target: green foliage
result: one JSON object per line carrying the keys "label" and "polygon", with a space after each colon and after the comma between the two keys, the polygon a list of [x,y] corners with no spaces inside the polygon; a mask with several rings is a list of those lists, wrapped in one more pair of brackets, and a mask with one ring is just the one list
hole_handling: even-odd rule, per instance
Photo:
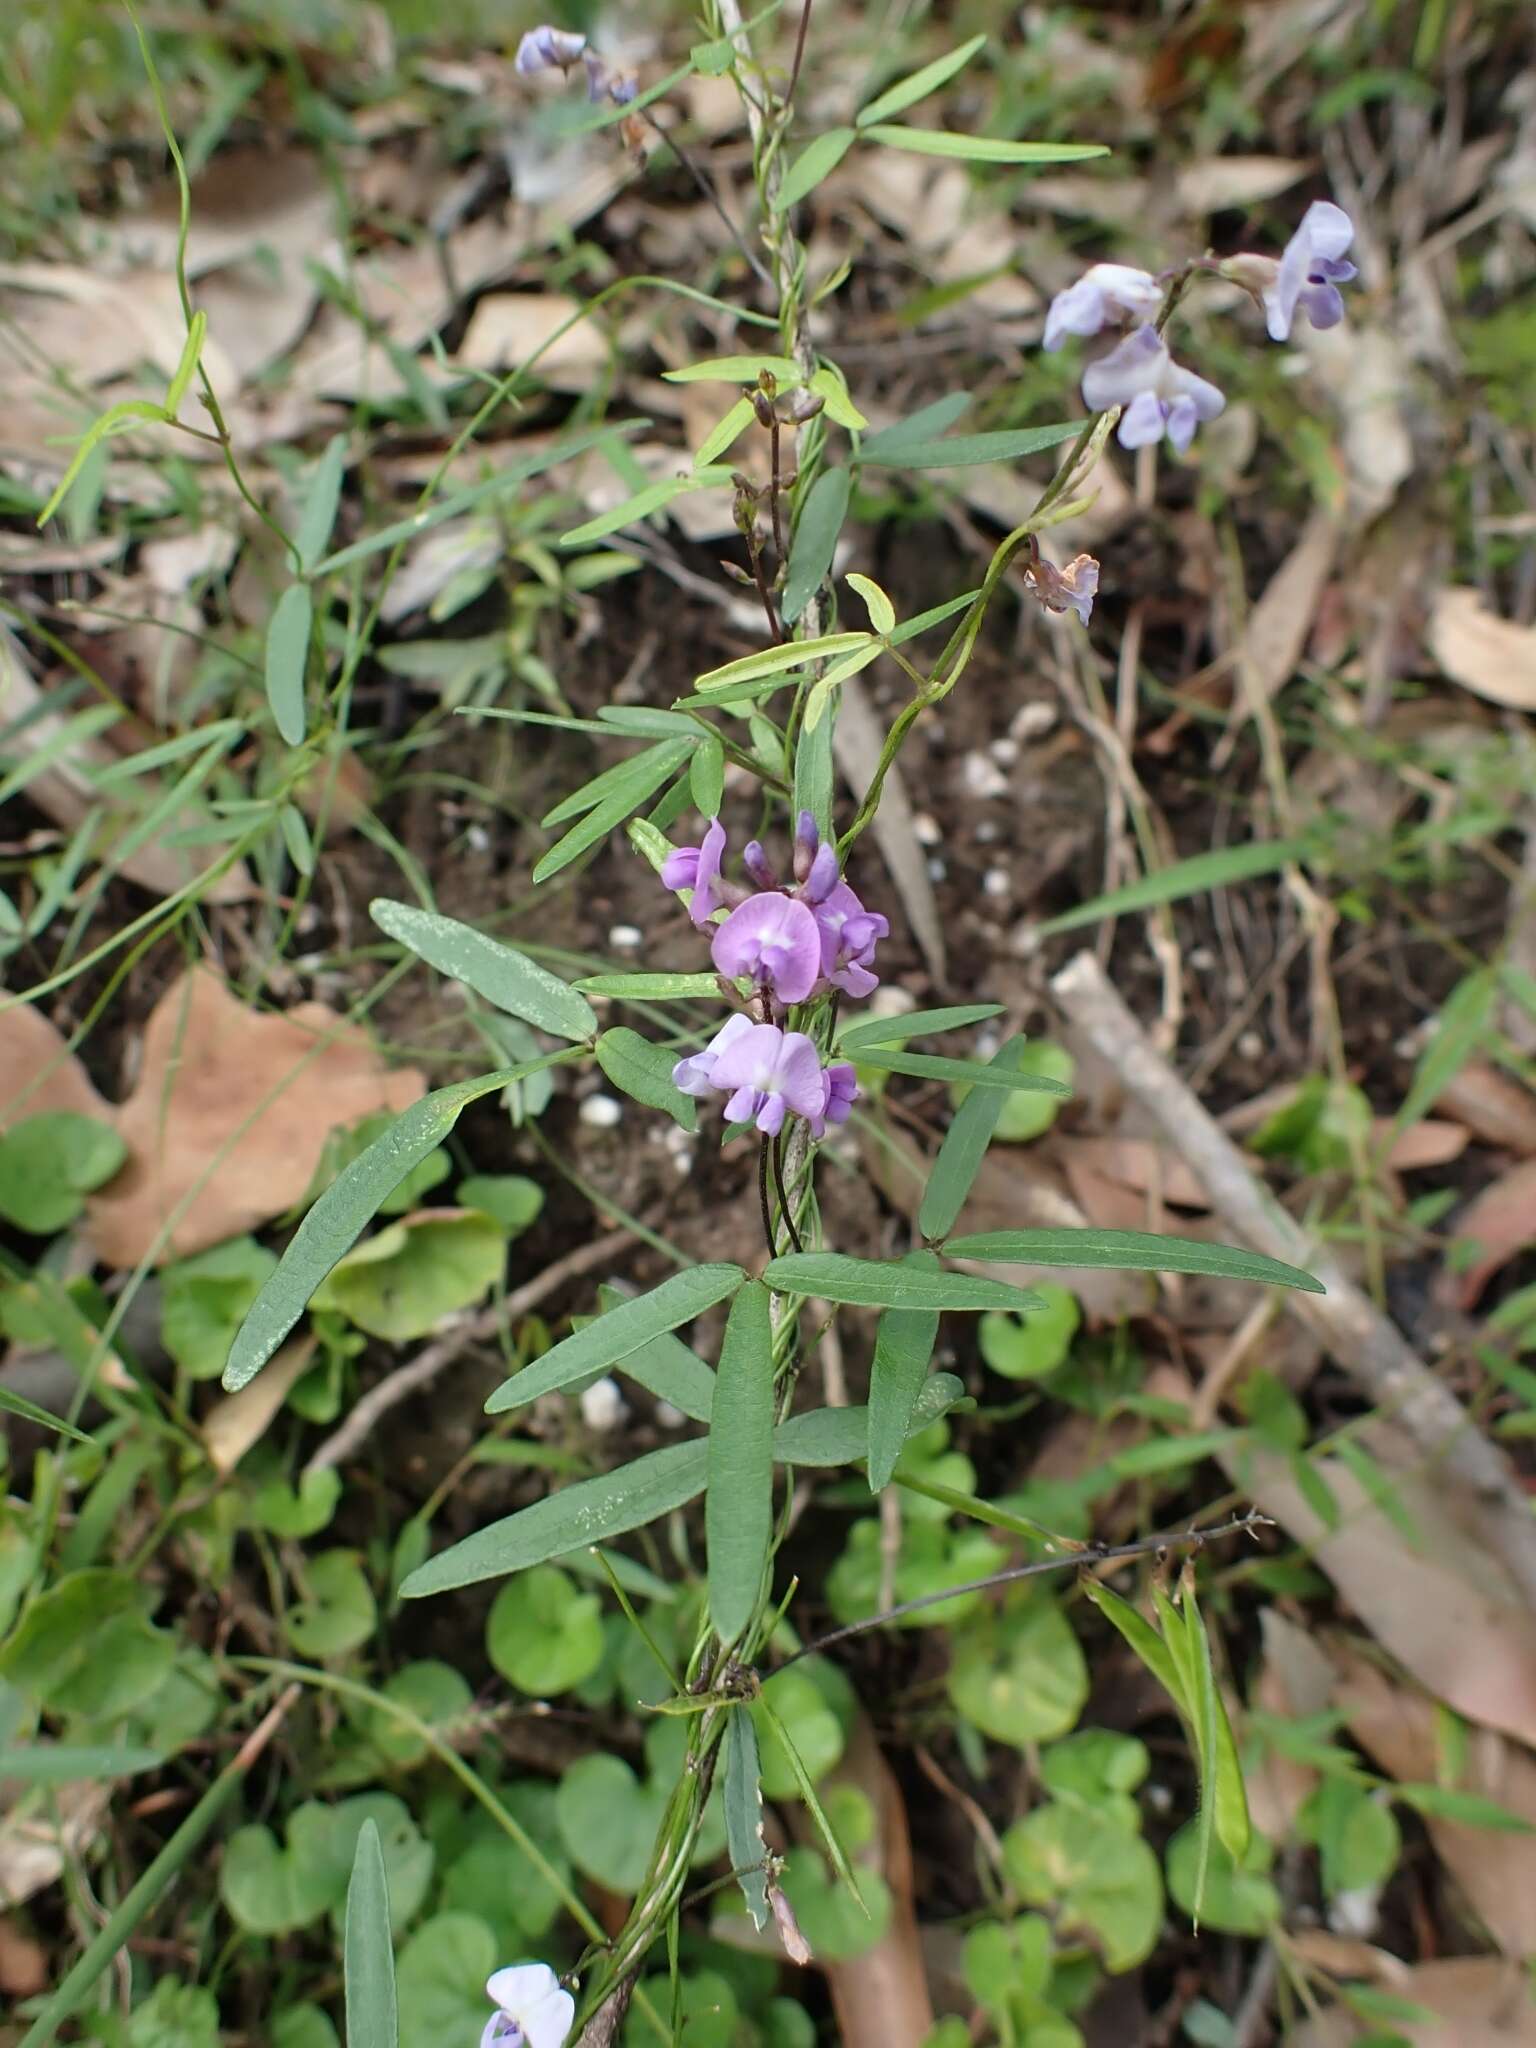
{"label": "green foliage", "polygon": [[169,1355],[192,1379],[216,1379],[223,1370],[234,1336],[278,1263],[276,1256],[249,1236],[242,1236],[167,1266],[162,1273],[161,1338]]}
{"label": "green foliage", "polygon": [[1273,1852],[1265,1839],[1255,1832],[1241,1861],[1236,1863],[1219,1841],[1210,1846],[1203,1875],[1199,1822],[1191,1822],[1179,1830],[1167,1847],[1166,1859],[1168,1887],[1174,1902],[1203,1925],[1217,1931],[1259,1937],[1276,1924],[1280,1915],[1280,1897],[1267,1875]]}
{"label": "green foliage", "polygon": [[1136,1828],[1127,1828],[1119,1811],[1101,1811],[1075,1797],[1052,1798],[1010,1827],[1002,1840],[1007,1877],[1027,1904],[1053,1910],[1061,1932],[1080,1935],[1092,1943],[1112,1973],[1132,1969],[1152,1951],[1162,1916],[1162,1887],[1157,1861]]}
{"label": "green foliage", "polygon": [[150,1697],[167,1677],[176,1658],[176,1639],[147,1618],[154,1595],[126,1572],[95,1566],[66,1575],[31,1603],[13,1634],[0,1649],[0,1678],[48,1713],[99,1720],[122,1716]]}
{"label": "green foliage", "polygon": [[302,1656],[323,1659],[341,1656],[366,1642],[375,1627],[376,1607],[372,1589],[357,1554],[342,1548],[319,1553],[305,1568],[303,1597],[289,1610],[286,1619],[288,1637],[295,1651]]}
{"label": "green foliage", "polygon": [[308,1927],[328,1914],[341,1923],[361,1831],[370,1822],[377,1831],[389,1896],[390,1925],[397,1937],[423,1907],[431,1880],[435,1854],[399,1798],[374,1790],[328,1805],[313,1801],[302,1803],[288,1817],[283,1845],[269,1827],[255,1823],[237,1829],[227,1843],[219,1867],[219,1896],[233,1920],[249,1933],[276,1936]]}
{"label": "green foliage", "polygon": [[315,1308],[335,1310],[369,1334],[400,1343],[429,1334],[443,1317],[482,1300],[503,1273],[505,1237],[496,1219],[479,1210],[428,1211],[389,1224],[340,1259],[312,1296]]}
{"label": "green foliage", "polygon": [[963,1716],[991,1738],[1023,1748],[1071,1730],[1087,1698],[1089,1681],[1086,1661],[1073,1631],[1053,1599],[1027,1585],[1013,1589],[999,1608],[979,1607],[955,1632],[947,1684],[950,1700]]}
{"label": "green foliage", "polygon": [[520,1690],[540,1698],[574,1690],[596,1670],[603,1657],[602,1607],[596,1594],[579,1592],[572,1578],[554,1566],[543,1566],[508,1580],[499,1591],[486,1621],[486,1645],[492,1664]]}
{"label": "green foliage", "polygon": [[111,1179],[126,1159],[126,1147],[114,1128],[95,1119],[69,1111],[51,1111],[25,1118],[0,1135],[0,1218],[33,1235],[47,1235],[63,1229],[82,1212],[86,1195]]}
{"label": "green foliage", "polygon": [[982,1316],[978,1328],[978,1344],[985,1362],[994,1371],[1007,1378],[1020,1380],[1042,1378],[1055,1371],[1065,1361],[1081,1322],[1081,1312],[1075,1297],[1056,1282],[1036,1281],[1033,1288],[1041,1303],[1041,1308],[1027,1317],[991,1312]]}

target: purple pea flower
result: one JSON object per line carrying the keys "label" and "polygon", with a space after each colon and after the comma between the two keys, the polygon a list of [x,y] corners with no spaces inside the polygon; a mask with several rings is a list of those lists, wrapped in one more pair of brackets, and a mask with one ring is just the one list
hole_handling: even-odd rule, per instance
{"label": "purple pea flower", "polygon": [[752,839],[743,850],[743,865],[756,888],[765,891],[777,890],[780,886],[777,874],[767,857],[761,842]]}
{"label": "purple pea flower", "polygon": [[572,1995],[561,1988],[553,1970],[541,1962],[507,1967],[494,1972],[487,1981],[486,1994],[498,2008],[484,2029],[479,2048],[562,2048],[574,2019],[575,2005]]}
{"label": "purple pea flower", "polygon": [[701,846],[676,848],[664,861],[659,874],[664,885],[671,890],[689,889],[693,892],[688,910],[692,922],[700,928],[708,922],[721,901],[717,890],[727,835],[719,820],[715,819],[708,824]]}
{"label": "purple pea flower", "polygon": [[1113,262],[1092,265],[1076,283],[1054,296],[1047,313],[1042,346],[1050,353],[1060,348],[1068,335],[1091,337],[1108,325],[1134,324],[1152,320],[1161,306],[1163,290],[1149,272]]}
{"label": "purple pea flower", "polygon": [[878,977],[870,969],[876,943],[889,934],[889,922],[882,914],[868,912],[852,888],[839,880],[815,906],[814,915],[819,934],[821,972],[834,986],[859,999],[869,995],[878,985]]}
{"label": "purple pea flower", "polygon": [[736,1034],[715,1060],[710,1082],[713,1089],[730,1092],[725,1112],[734,1122],[752,1122],[763,1135],[776,1136],[789,1112],[793,1112],[815,1122],[826,1114],[827,1092],[818,1050],[812,1039],[802,1032],[785,1032],[773,1025],[758,1024]]}
{"label": "purple pea flower", "polygon": [[689,1095],[700,1097],[715,1091],[714,1068],[721,1054],[744,1032],[752,1028],[752,1021],[746,1014],[738,1012],[732,1015],[711,1040],[700,1052],[680,1060],[674,1067],[672,1077],[674,1085]]}
{"label": "purple pea flower", "polygon": [[1343,209],[1330,201],[1316,201],[1308,208],[1279,261],[1273,283],[1261,291],[1271,338],[1288,340],[1297,310],[1304,310],[1314,328],[1326,329],[1338,324],[1344,317],[1344,304],[1336,285],[1356,277],[1356,267],[1343,258],[1355,235],[1352,222]]}
{"label": "purple pea flower", "polygon": [[1138,328],[1107,355],[1087,366],[1082,379],[1082,399],[1096,413],[1117,406],[1125,407],[1116,437],[1127,450],[1155,443],[1165,435],[1180,453],[1188,448],[1198,423],[1216,418],[1225,408],[1225,396],[1213,385],[1173,361],[1161,337],[1150,325]]}
{"label": "purple pea flower", "polygon": [[751,896],[737,907],[716,931],[711,950],[716,968],[730,979],[745,975],[768,989],[777,1002],[787,1005],[800,1002],[809,994],[821,970],[823,946],[816,916],[806,904],[781,894],[766,892]]}
{"label": "purple pea flower", "polygon": [[564,69],[582,57],[587,45],[587,36],[543,24],[526,32],[520,40],[515,60],[515,70],[522,75],[530,75],[549,69]]}
{"label": "purple pea flower", "polygon": [[1025,583],[1045,609],[1058,613],[1074,610],[1084,628],[1089,624],[1099,583],[1100,563],[1090,555],[1080,554],[1064,567],[1059,568],[1041,555],[1025,569]]}
{"label": "purple pea flower", "polygon": [[823,1137],[828,1124],[840,1125],[846,1122],[858,1092],[854,1066],[847,1062],[836,1062],[823,1071],[823,1104],[820,1113],[810,1118],[811,1135],[818,1140]]}

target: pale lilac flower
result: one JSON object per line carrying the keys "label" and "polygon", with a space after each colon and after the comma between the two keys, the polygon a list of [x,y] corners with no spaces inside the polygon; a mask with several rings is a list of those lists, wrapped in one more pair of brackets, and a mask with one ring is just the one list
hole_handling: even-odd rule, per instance
{"label": "pale lilac flower", "polygon": [[709,1043],[698,1053],[682,1059],[674,1066],[672,1077],[674,1085],[687,1094],[700,1097],[714,1091],[713,1069],[720,1055],[742,1032],[752,1028],[751,1018],[740,1012],[732,1015]]}
{"label": "pale lilac flower", "polygon": [[1173,361],[1160,335],[1150,326],[1141,326],[1104,357],[1088,365],[1082,379],[1082,396],[1089,409],[1098,413],[1119,405],[1125,408],[1116,435],[1122,446],[1131,449],[1157,442],[1165,435],[1180,453],[1189,447],[1198,423],[1216,418],[1225,408],[1225,397],[1215,386]]}
{"label": "pale lilac flower", "polygon": [[1025,582],[1030,591],[1046,609],[1058,613],[1074,610],[1085,628],[1089,623],[1099,583],[1100,565],[1090,554],[1080,554],[1061,569],[1041,556],[1025,569]]}
{"label": "pale lilac flower", "polygon": [[767,891],[777,890],[780,886],[777,874],[767,857],[761,842],[755,840],[748,842],[743,851],[743,865],[757,889]]}
{"label": "pale lilac flower", "polygon": [[810,992],[822,967],[823,947],[816,917],[808,906],[782,894],[766,892],[751,896],[735,910],[717,930],[712,943],[712,956],[718,971],[731,978],[745,975],[765,987],[780,1004],[800,1003]]}
{"label": "pale lilac flower", "polygon": [[549,69],[564,69],[582,57],[587,45],[587,36],[543,24],[528,31],[521,37],[515,60],[515,70],[522,75],[529,75]]}
{"label": "pale lilac flower", "polygon": [[811,1135],[818,1140],[823,1137],[828,1124],[840,1125],[846,1122],[858,1092],[854,1065],[847,1062],[837,1062],[825,1069],[822,1077],[824,1098],[821,1112],[810,1119]]}
{"label": "pale lilac flower", "polygon": [[708,824],[701,846],[676,848],[664,861],[659,875],[665,887],[674,890],[691,889],[692,895],[688,910],[694,925],[703,927],[721,902],[717,891],[727,834],[717,818]]}
{"label": "pale lilac flower", "polygon": [[479,2048],[562,2048],[574,2019],[575,2003],[571,1993],[561,1988],[553,1970],[541,1962],[507,1967],[494,1972],[487,1981],[486,1994],[499,2009],[486,2024]]}
{"label": "pale lilac flower", "polygon": [[1163,290],[1148,272],[1116,263],[1099,263],[1091,266],[1081,279],[1052,299],[1046,319],[1042,345],[1048,353],[1059,349],[1068,335],[1091,337],[1107,326],[1142,323],[1154,318],[1162,302]]}
{"label": "pale lilac flower", "polygon": [[819,829],[812,811],[805,809],[798,814],[793,856],[793,870],[796,881],[802,883],[806,880],[820,845]]}
{"label": "pale lilac flower", "polygon": [[1282,341],[1288,339],[1298,308],[1306,313],[1313,327],[1327,329],[1344,319],[1344,304],[1336,285],[1356,277],[1356,267],[1343,258],[1355,235],[1352,222],[1344,210],[1330,201],[1316,201],[1308,208],[1279,261],[1273,283],[1262,292],[1270,337]]}
{"label": "pale lilac flower", "polygon": [[889,922],[882,914],[868,912],[850,886],[839,880],[814,907],[814,916],[819,935],[821,972],[832,985],[859,999],[869,995],[878,985],[878,976],[870,970],[876,943],[889,934]]}
{"label": "pale lilac flower", "polygon": [[736,1036],[714,1063],[710,1084],[719,1091],[731,1091],[725,1107],[727,1116],[736,1122],[751,1122],[766,1136],[776,1136],[790,1111],[814,1121],[824,1116],[827,1094],[818,1050],[811,1037],[799,1032],[785,1032],[775,1025],[759,1024]]}

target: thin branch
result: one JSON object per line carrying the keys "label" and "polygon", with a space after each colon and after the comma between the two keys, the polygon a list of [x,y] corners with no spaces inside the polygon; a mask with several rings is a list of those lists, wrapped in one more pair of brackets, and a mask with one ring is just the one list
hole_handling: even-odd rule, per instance
{"label": "thin branch", "polygon": [[751,248],[731,218],[713,185],[678,141],[658,124],[648,109],[642,108],[639,116],[664,145],[672,151],[693,179],[701,193],[725,226],[735,246],[760,282],[771,290],[774,282],[767,269]]}
{"label": "thin branch", "polygon": [[572,1250],[509,1295],[443,1334],[411,1360],[388,1374],[358,1400],[340,1427],[322,1443],[304,1467],[304,1476],[335,1466],[358,1450],[384,1415],[433,1380],[475,1345],[490,1341],[509,1322],[532,1311],[567,1282],[609,1262],[637,1241],[635,1232],[621,1227]]}
{"label": "thin branch", "polygon": [[782,1153],[782,1141],[776,1141],[771,1146],[773,1173],[782,1216],[795,1253],[803,1253],[804,1247],[797,1230],[786,1185]]}
{"label": "thin branch", "polygon": [[1090,1544],[1061,1557],[1038,1560],[902,1603],[818,1637],[775,1666],[776,1672],[831,1646],[958,1597],[985,1592],[1023,1580],[1066,1570],[1111,1565],[1177,1550],[1197,1550],[1220,1538],[1276,1526],[1271,1517],[1252,1511],[1206,1530],[1165,1531],[1122,1545]]}
{"label": "thin branch", "polygon": [[807,43],[807,35],[812,9],[813,0],[805,0],[800,17],[791,70],[782,103],[786,114],[793,103]]}

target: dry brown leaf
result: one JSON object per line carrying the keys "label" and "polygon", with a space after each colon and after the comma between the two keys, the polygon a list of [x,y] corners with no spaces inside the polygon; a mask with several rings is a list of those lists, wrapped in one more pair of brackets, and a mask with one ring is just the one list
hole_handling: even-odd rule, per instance
{"label": "dry brown leaf", "polygon": [[30,1806],[0,1813],[0,1905],[17,1905],[58,1881],[67,1864],[75,1865],[98,1835],[110,1802],[110,1786],[96,1782],[75,1782],[56,1787],[46,1807]]}
{"label": "dry brown leaf", "polygon": [[[1238,658],[1246,667],[1248,690],[1267,702],[1292,679],[1315,618],[1323,591],[1336,560],[1341,536],[1337,520],[1321,507],[1310,515],[1296,544],[1251,610]],[[1246,692],[1240,692],[1235,710],[1237,716],[1245,715]]]}
{"label": "dry brown leaf", "polygon": [[1521,1153],[1536,1153],[1536,1099],[1513,1078],[1483,1059],[1470,1059],[1436,1099],[1435,1108],[1465,1124],[1471,1133],[1486,1143]]}
{"label": "dry brown leaf", "polygon": [[1401,1993],[1411,1977],[1411,1965],[1383,1949],[1361,1939],[1338,1935],[1324,1928],[1303,1927],[1287,1934],[1287,1947],[1290,1953],[1338,1980],[1354,1979],[1377,1983]]}
{"label": "dry brown leaf", "polygon": [[1348,320],[1328,331],[1300,326],[1292,337],[1334,399],[1343,423],[1343,451],[1349,482],[1349,510],[1353,524],[1361,526],[1386,509],[1414,467],[1413,445],[1405,417],[1410,373],[1403,345],[1395,333]]}
{"label": "dry brown leaf", "polygon": [[[1472,1827],[1427,1814],[1425,1823],[1438,1855],[1457,1882],[1481,1924],[1506,1953],[1517,1958],[1536,1954],[1536,1836]],[[1435,1783],[1440,1762],[1433,1700],[1407,1684],[1395,1684],[1351,1644],[1335,1638],[1327,1645],[1339,1679],[1331,1702],[1346,1714],[1348,1729],[1384,1773],[1404,1783]],[[1536,1827],[1536,1757],[1490,1728],[1471,1731],[1465,1771],[1457,1788],[1492,1800]]]}
{"label": "dry brown leaf", "polygon": [[267,1221],[299,1202],[310,1186],[330,1131],[376,1111],[404,1109],[423,1093],[424,1079],[415,1069],[388,1070],[366,1034],[321,1003],[304,1003],[279,1016],[244,1008],[217,974],[202,967],[182,976],[162,997],[147,1021],[138,1083],[114,1117],[130,1158],[108,1189],[90,1200],[87,1228],[100,1257],[112,1265],[131,1266],[152,1252],[157,1262],[195,1252]]}
{"label": "dry brown leaf", "polygon": [[1524,711],[1536,710],[1536,628],[1505,620],[1486,610],[1480,590],[1461,586],[1442,589],[1434,600],[1426,636],[1436,663],[1446,676],[1488,701]]}
{"label": "dry brown leaf", "polygon": [[20,1004],[0,1011],[0,1131],[12,1124],[45,1112],[65,1111],[106,1120],[113,1115],[112,1107],[96,1092],[84,1068],[58,1030],[34,1005]]}
{"label": "dry brown leaf", "polygon": [[1392,1170],[1405,1172],[1448,1163],[1461,1156],[1469,1142],[1470,1132],[1463,1125],[1434,1119],[1424,1119],[1402,1131],[1396,1131],[1393,1119],[1373,1119],[1373,1144],[1377,1147],[1388,1146],[1384,1164]]}
{"label": "dry brown leaf", "polygon": [[260,1373],[239,1390],[218,1399],[203,1418],[202,1431],[209,1461],[220,1477],[227,1476],[261,1437],[280,1411],[290,1390],[311,1364],[317,1341],[310,1333],[287,1343]]}
{"label": "dry brown leaf", "polygon": [[1525,1160],[1491,1183],[1454,1220],[1455,1237],[1472,1242],[1479,1248],[1475,1263],[1465,1270],[1445,1270],[1437,1284],[1437,1294],[1465,1310],[1474,1306],[1487,1282],[1508,1260],[1536,1243],[1536,1160]]}
{"label": "dry brown leaf", "polygon": [[[1410,1968],[1395,1993],[1425,2007],[1437,2016],[1432,2023],[1417,2025],[1394,2018],[1391,2030],[1418,2048],[1536,2048],[1536,2000],[1523,1971],[1503,1958],[1467,1957],[1423,1963]],[[1382,2029],[1375,2023],[1357,2020],[1338,2006],[1288,2036],[1289,2048],[1342,2048]]]}
{"label": "dry brown leaf", "polygon": [[[1097,1138],[1069,1135],[1058,1138],[1052,1133],[1051,1148],[1077,1194],[1076,1175],[1083,1170],[1179,1207],[1201,1210],[1210,1208],[1208,1193],[1196,1175],[1166,1148],[1150,1140],[1127,1138]],[[1086,1210],[1089,1206],[1079,1192],[1078,1198]]]}
{"label": "dry brown leaf", "polygon": [[0,1918],[0,1991],[15,1999],[32,1998],[49,1987],[50,1963],[47,1949],[11,1917]]}
{"label": "dry brown leaf", "polygon": [[[1282,1615],[1275,1607],[1267,1606],[1261,1612],[1263,1662],[1249,1702],[1255,1708],[1287,1720],[1319,1714],[1329,1706],[1335,1676],[1334,1667],[1318,1647],[1311,1633]],[[1317,1783],[1317,1772],[1267,1744],[1261,1760],[1245,1773],[1245,1786],[1254,1826],[1272,1840],[1288,1839],[1298,1811]]]}
{"label": "dry brown leaf", "polygon": [[1248,208],[1275,197],[1307,176],[1313,165],[1308,161],[1261,155],[1222,156],[1199,159],[1179,169],[1174,180],[1178,205],[1186,213],[1201,217],[1235,207]]}
{"label": "dry brown leaf", "polygon": [[1299,1492],[1286,1460],[1251,1446],[1221,1456],[1222,1463],[1256,1506],[1276,1519],[1330,1577],[1348,1605],[1381,1644],[1427,1689],[1470,1720],[1536,1744],[1536,1620],[1489,1554],[1453,1519],[1450,1500],[1411,1443],[1392,1427],[1367,1426],[1359,1442],[1377,1462],[1419,1539],[1414,1548],[1345,1465],[1326,1456],[1312,1461],[1339,1506],[1339,1527],[1331,1531]]}
{"label": "dry brown leaf", "polygon": [[[580,310],[578,302],[558,294],[529,292],[486,296],[478,302],[454,359],[476,369],[499,373],[524,363],[538,353],[532,374],[539,382],[560,390],[585,391],[608,361],[609,351],[600,328],[588,319],[565,326]],[[567,330],[551,341],[563,326]]]}

